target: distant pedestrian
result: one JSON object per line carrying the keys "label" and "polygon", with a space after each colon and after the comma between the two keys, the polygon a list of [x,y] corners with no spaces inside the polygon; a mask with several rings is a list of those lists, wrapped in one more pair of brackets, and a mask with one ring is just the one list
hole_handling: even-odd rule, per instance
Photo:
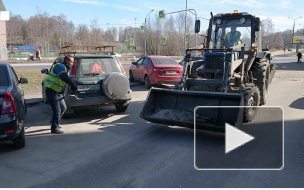
{"label": "distant pedestrian", "polygon": [[40,58],[40,50],[38,48],[36,51],[36,60],[38,61],[42,60]]}
{"label": "distant pedestrian", "polygon": [[299,51],[297,54],[298,59],[297,63],[301,63],[302,53]]}

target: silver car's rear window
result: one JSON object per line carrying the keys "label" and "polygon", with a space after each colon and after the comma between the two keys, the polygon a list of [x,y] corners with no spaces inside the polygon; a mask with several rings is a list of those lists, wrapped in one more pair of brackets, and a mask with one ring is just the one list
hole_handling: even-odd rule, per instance
{"label": "silver car's rear window", "polygon": [[8,86],[9,82],[8,84],[8,78],[6,68],[5,66],[0,66],[0,86]]}
{"label": "silver car's rear window", "polygon": [[109,57],[110,58],[105,57],[107,58],[86,58],[78,59],[77,62],[77,66],[76,75],[79,76],[88,76],[89,74],[96,73],[96,72],[100,74],[98,75],[109,75],[116,72],[121,73],[122,73],[122,71],[119,64],[118,63],[115,58]]}

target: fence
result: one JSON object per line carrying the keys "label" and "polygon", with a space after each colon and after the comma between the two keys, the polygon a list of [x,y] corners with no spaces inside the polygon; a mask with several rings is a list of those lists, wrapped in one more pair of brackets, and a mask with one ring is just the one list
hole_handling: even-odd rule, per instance
{"label": "fence", "polygon": [[[24,51],[16,50],[18,51],[10,52],[8,54],[8,58],[11,59],[25,59],[29,58],[30,53],[31,54],[35,57],[36,53],[36,51]],[[55,57],[59,56],[59,52],[54,52],[50,51],[50,52],[45,51],[41,51],[40,54],[40,55],[42,58],[45,57]]]}

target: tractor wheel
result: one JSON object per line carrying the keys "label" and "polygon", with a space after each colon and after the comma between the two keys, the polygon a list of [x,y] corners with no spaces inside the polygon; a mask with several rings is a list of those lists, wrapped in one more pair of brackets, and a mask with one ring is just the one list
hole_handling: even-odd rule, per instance
{"label": "tractor wheel", "polygon": [[258,62],[253,64],[251,71],[252,70],[253,77],[257,79],[258,80],[254,81],[255,84],[258,88],[260,92],[260,105],[262,105],[266,104],[266,96],[268,88],[269,82],[270,67],[266,60],[264,59],[262,59]]}
{"label": "tractor wheel", "polygon": [[[260,95],[259,90],[257,87],[253,86],[247,86],[242,89],[242,91],[244,99],[244,106],[250,106],[245,108],[244,109],[243,118],[243,122],[245,123],[249,122],[254,119],[257,113],[257,107],[255,107],[260,105]],[[254,107],[249,107],[252,106]]]}
{"label": "tractor wheel", "polygon": [[132,82],[134,82],[134,77],[131,70],[129,72],[129,80]]}
{"label": "tractor wheel", "polygon": [[144,80],[144,84],[147,89],[149,89],[153,86],[151,84],[148,76],[145,76]]}

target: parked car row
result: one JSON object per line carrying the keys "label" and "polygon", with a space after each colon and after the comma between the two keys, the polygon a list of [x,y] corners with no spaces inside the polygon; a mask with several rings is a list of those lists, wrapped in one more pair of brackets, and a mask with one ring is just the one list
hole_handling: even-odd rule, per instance
{"label": "parked car row", "polygon": [[[118,59],[119,55],[118,54],[108,55],[103,55],[84,55],[74,56],[74,63],[70,70],[69,74],[72,79],[77,84],[77,89],[73,91],[69,88],[65,88],[64,95],[66,100],[67,110],[64,115],[65,118],[72,114],[75,108],[92,106],[115,106],[116,110],[120,112],[126,111],[132,96],[132,92],[128,78],[123,67]],[[0,132],[0,141],[12,141],[14,146],[17,148],[22,148],[26,145],[25,132],[25,118],[27,110],[26,102],[24,98],[24,92],[20,85],[28,82],[26,78],[18,78],[12,66],[7,63],[0,63]],[[63,63],[64,56],[61,56],[55,59],[50,69],[42,69],[41,72],[46,74],[42,81],[42,95],[44,103],[48,103],[47,97],[46,97],[44,84],[52,68],[55,63]]]}
{"label": "parked car row", "polygon": [[[145,56],[136,61],[131,64],[128,78],[119,60],[117,55],[78,55],[74,57],[74,63],[70,70],[69,74],[72,79],[77,85],[77,89],[72,92],[70,88],[66,88],[64,94],[66,100],[67,110],[63,117],[69,117],[75,108],[94,106],[115,106],[118,112],[123,112],[127,110],[130,101],[132,97],[132,92],[129,81],[142,81],[147,89],[151,88],[153,85],[162,84],[175,84],[180,81],[183,71],[183,64],[167,56]],[[25,134],[25,118],[27,110],[26,102],[24,98],[24,93],[20,85],[28,82],[26,78],[18,78],[13,68],[7,63],[0,63],[0,106],[1,110],[0,121],[0,141],[6,141],[10,140],[16,148],[20,148],[24,147],[26,143]],[[49,103],[46,96],[44,84],[52,68],[55,63],[63,63],[64,56],[59,56],[54,61],[50,69],[42,69],[41,72],[46,74],[42,81],[42,95],[44,103]]]}

